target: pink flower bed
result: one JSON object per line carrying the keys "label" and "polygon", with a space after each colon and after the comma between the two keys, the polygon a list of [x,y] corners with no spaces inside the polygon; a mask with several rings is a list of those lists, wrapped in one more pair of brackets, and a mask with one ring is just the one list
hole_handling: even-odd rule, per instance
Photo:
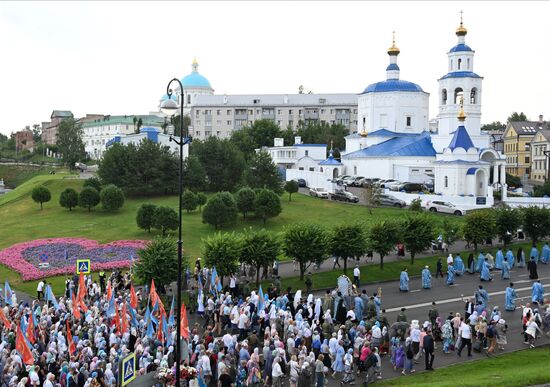
{"label": "pink flower bed", "polygon": [[[131,267],[131,257],[138,259],[137,251],[145,247],[148,241],[138,240],[124,240],[116,241],[105,244],[100,244],[96,241],[80,238],[50,238],[48,239],[39,239],[17,244],[0,251],[0,263],[21,274],[24,280],[33,280],[58,275],[75,274],[76,259],[90,259],[91,269],[95,271]],[[39,268],[39,262],[48,262],[49,268]]]}

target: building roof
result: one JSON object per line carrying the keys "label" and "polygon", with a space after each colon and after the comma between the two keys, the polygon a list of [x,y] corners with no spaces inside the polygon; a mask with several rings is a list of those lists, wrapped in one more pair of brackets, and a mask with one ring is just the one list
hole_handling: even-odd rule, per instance
{"label": "building roof", "polygon": [[475,175],[476,171],[480,168],[474,167],[470,167],[467,171],[466,175]]}
{"label": "building roof", "polygon": [[381,143],[373,145],[368,147],[342,156],[344,158],[378,157],[404,157],[408,156],[427,157],[434,157],[436,152],[432,144],[430,135],[428,132],[424,132],[413,136],[399,137],[395,137]]}
{"label": "building roof", "polygon": [[195,103],[195,107],[208,106],[220,106],[237,107],[244,106],[248,107],[259,106],[317,106],[323,105],[332,106],[337,106],[356,107],[358,102],[358,94],[346,93],[333,94],[257,94],[235,95],[198,95]]}
{"label": "building roof", "polygon": [[401,137],[419,135],[416,133],[403,133],[393,132],[389,130],[385,129],[380,129],[375,131],[368,134],[368,136],[387,137]]}
{"label": "building roof", "polygon": [[374,92],[393,92],[397,91],[402,92],[424,92],[420,86],[414,83],[408,81],[396,79],[390,79],[379,82],[371,84],[364,90],[362,94]]}
{"label": "building roof", "polygon": [[338,166],[343,164],[338,160],[333,157],[333,151],[331,149],[329,156],[326,160],[319,162],[319,165],[331,165]]}
{"label": "building roof", "polygon": [[517,135],[535,135],[538,130],[550,129],[550,123],[545,121],[541,122],[537,121],[513,121],[507,124],[513,128]]}
{"label": "building roof", "polygon": [[208,80],[202,75],[197,72],[193,72],[181,79],[181,82],[184,88],[205,88],[212,89],[212,88]]}
{"label": "building roof", "polygon": [[399,71],[400,69],[398,65],[394,63],[391,63],[391,64],[387,66],[386,71]]}
{"label": "building roof", "polygon": [[450,78],[464,78],[468,77],[473,78],[482,78],[482,77],[475,73],[471,71],[452,71],[454,72],[450,72],[442,77],[440,80]]}
{"label": "building roof", "polygon": [[58,117],[62,117],[69,118],[73,117],[73,113],[71,111],[59,110],[53,110],[52,115],[51,113],[51,118]]}
{"label": "building roof", "polygon": [[454,151],[457,148],[462,148],[466,150],[466,151],[471,148],[475,148],[472,140],[466,129],[463,125],[460,125],[455,132],[449,144],[448,148]]}
{"label": "building roof", "polygon": [[178,100],[178,96],[175,94],[173,94],[169,97],[168,94],[164,94],[161,98],[161,101],[164,101],[169,99],[173,100],[177,102]]}
{"label": "building roof", "polygon": [[543,129],[539,130],[539,133],[548,141],[550,141],[550,126],[548,126],[548,129]]}
{"label": "building roof", "polygon": [[473,51],[469,46],[463,43],[459,43],[450,49],[449,52],[469,52]]}
{"label": "building roof", "polygon": [[301,143],[303,144],[294,144],[294,146],[299,147],[326,147],[326,144],[307,144]]}

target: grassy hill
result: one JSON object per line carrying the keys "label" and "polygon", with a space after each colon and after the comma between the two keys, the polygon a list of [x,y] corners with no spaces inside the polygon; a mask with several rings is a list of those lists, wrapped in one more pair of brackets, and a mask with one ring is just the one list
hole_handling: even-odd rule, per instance
{"label": "grassy hill", "polygon": [[17,187],[25,182],[36,176],[49,174],[53,170],[57,171],[61,170],[57,167],[42,166],[30,165],[20,165],[0,164],[0,178],[4,179],[5,186],[9,188],[13,188]]}

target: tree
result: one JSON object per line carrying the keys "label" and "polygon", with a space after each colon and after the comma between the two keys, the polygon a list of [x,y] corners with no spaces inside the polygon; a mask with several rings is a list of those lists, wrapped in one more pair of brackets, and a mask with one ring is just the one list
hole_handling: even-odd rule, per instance
{"label": "tree", "polygon": [[194,211],[197,207],[198,203],[197,202],[197,197],[192,191],[186,190],[182,195],[182,208],[186,210],[188,214],[190,211]]}
{"label": "tree", "polygon": [[242,242],[241,237],[233,233],[222,233],[218,232],[210,236],[203,240],[203,251],[205,259],[205,264],[209,267],[215,267],[218,274],[221,278],[222,284],[224,277],[236,272],[238,268],[238,264],[241,252]]}
{"label": "tree", "polygon": [[316,262],[321,263],[326,257],[328,246],[328,235],[324,228],[316,224],[306,223],[296,223],[285,228],[283,232],[283,251],[288,257],[298,262],[300,270],[300,280],[303,281],[305,272],[311,265]]}
{"label": "tree", "polygon": [[507,122],[513,122],[524,121],[528,121],[527,117],[526,116],[523,112],[519,113],[518,112],[514,112],[507,118]]}
{"label": "tree", "polygon": [[273,217],[278,216],[282,212],[282,208],[280,198],[276,193],[271,190],[267,189],[261,189],[256,191],[256,197],[254,207],[254,211],[257,217],[261,218],[263,221],[263,225],[265,226],[267,219]]}
{"label": "tree", "polygon": [[405,247],[409,252],[411,257],[411,264],[414,264],[414,259],[417,254],[422,252],[430,247],[431,243],[434,238],[435,230],[432,220],[423,214],[414,214],[416,215],[409,214],[402,222],[400,235]]}
{"label": "tree", "polygon": [[113,184],[109,184],[100,191],[100,200],[102,204],[103,209],[110,211],[115,211],[119,209],[123,206],[125,199],[123,191],[120,188]]}
{"label": "tree", "polygon": [[290,180],[286,182],[284,186],[284,190],[289,194],[289,201],[290,203],[291,199],[292,194],[298,192],[299,188],[299,186],[297,182],[293,180]]}
{"label": "tree", "polygon": [[99,192],[101,191],[102,187],[101,181],[96,177],[90,177],[84,181],[83,187],[92,187],[98,191]]}
{"label": "tree", "polygon": [[174,230],[178,228],[179,224],[178,215],[175,210],[169,207],[165,206],[160,206],[156,208],[153,219],[153,227],[157,229],[161,230],[162,236],[165,236],[168,230]]}
{"label": "tree", "polygon": [[206,173],[200,161],[197,156],[191,155],[184,160],[183,167],[183,182],[184,186],[191,191],[196,192],[202,191],[207,188],[208,184]]}
{"label": "tree", "polygon": [[504,124],[499,121],[493,121],[492,123],[483,125],[482,124],[481,131],[501,131],[503,132],[506,128],[506,124]]}
{"label": "tree", "polygon": [[197,204],[199,207],[199,211],[201,211],[203,206],[207,203],[207,197],[204,193],[200,192],[199,191],[196,195],[197,199]]}
{"label": "tree", "polygon": [[58,129],[58,134],[56,143],[63,158],[64,163],[68,165],[72,170],[75,166],[75,163],[79,161],[85,157],[85,148],[82,139],[83,131],[81,125],[76,123],[76,121],[71,117],[60,122]]}
{"label": "tree", "polygon": [[511,187],[515,187],[517,188],[522,187],[521,179],[519,177],[511,175],[512,174],[506,173],[506,183],[511,189]]}
{"label": "tree", "polygon": [[495,216],[490,210],[479,210],[468,213],[465,217],[465,220],[463,226],[463,230],[464,238],[469,242],[474,244],[474,251],[477,253],[478,244],[483,243],[488,239],[494,237],[496,233]]}
{"label": "tree", "polygon": [[250,212],[254,211],[255,207],[256,197],[256,193],[251,188],[247,187],[243,187],[236,193],[235,198],[236,204],[239,212],[243,213],[243,219],[246,220],[246,214]]}
{"label": "tree", "polygon": [[344,224],[335,227],[330,236],[329,243],[329,252],[334,256],[343,259],[344,264],[343,271],[345,275],[347,272],[347,262],[348,258],[358,259],[367,252],[368,247],[366,242],[365,233],[361,225],[357,224]]}
{"label": "tree", "polygon": [[236,203],[232,195],[228,192],[219,192],[210,198],[207,203],[202,214],[203,222],[211,225],[218,230],[218,228],[234,224],[236,221],[238,211]]}
{"label": "tree", "polygon": [[161,292],[164,292],[164,288],[172,282],[177,280],[178,270],[177,259],[177,243],[171,238],[157,236],[153,241],[148,244],[145,248],[138,251],[139,259],[135,267],[135,274],[141,283],[148,284],[154,279],[156,285]]}
{"label": "tree", "polygon": [[153,204],[147,203],[143,203],[139,208],[136,217],[136,222],[138,227],[149,232],[150,232],[151,228],[153,225],[155,213],[157,206]]}
{"label": "tree", "polygon": [[49,189],[43,186],[37,186],[32,190],[32,194],[31,194],[33,201],[40,204],[41,210],[43,209],[43,203],[48,202],[51,200],[51,193]]}
{"label": "tree", "polygon": [[380,199],[381,189],[373,184],[367,184],[363,192],[363,196],[366,202],[366,205],[368,209],[369,214],[372,215],[372,209],[375,207],[380,205]]}
{"label": "tree", "polygon": [[537,242],[550,234],[550,209],[546,208],[541,208],[534,206],[520,208],[523,220],[523,229],[532,240],[534,246]]}
{"label": "tree", "polygon": [[35,144],[41,141],[41,125],[37,124],[34,124],[32,125],[33,139],[35,143]]}
{"label": "tree", "polygon": [[281,176],[277,167],[273,162],[270,154],[265,151],[261,151],[254,154],[249,163],[248,169],[245,174],[245,182],[252,188],[267,188],[279,194],[283,192],[281,181]]}
{"label": "tree", "polygon": [[242,241],[241,257],[241,261],[256,268],[256,287],[259,283],[260,269],[265,266],[270,265],[277,259],[281,249],[281,245],[279,239],[273,234],[264,229],[256,230],[249,229],[244,233]]}
{"label": "tree", "polygon": [[520,228],[522,223],[522,215],[521,211],[517,209],[507,208],[500,208],[494,210],[495,221],[496,227],[496,233],[502,241],[505,247],[510,243],[517,232],[518,228]]}
{"label": "tree", "polygon": [[442,234],[443,240],[448,246],[449,247],[457,241],[460,237],[460,229],[446,218],[443,220],[442,227]]}
{"label": "tree", "polygon": [[239,130],[232,133],[231,140],[243,153],[247,159],[255,154],[255,150],[267,146],[273,146],[275,137],[281,137],[281,131],[278,125],[271,120],[261,119],[256,121],[250,126],[246,126]]}
{"label": "tree", "polygon": [[367,242],[369,249],[379,254],[380,256],[380,268],[383,269],[383,260],[395,247],[399,240],[400,226],[398,222],[393,220],[383,220],[372,225],[367,234]]}
{"label": "tree", "polygon": [[77,191],[71,188],[67,188],[60,194],[60,198],[59,200],[60,206],[70,209],[68,210],[72,212],[72,208],[75,208],[78,204],[78,195]]}
{"label": "tree", "polygon": [[409,208],[410,211],[418,212],[422,212],[422,202],[420,198],[417,198],[412,200],[410,205]]}
{"label": "tree", "polygon": [[534,195],[535,197],[539,197],[550,196],[550,181],[546,181],[543,185],[539,186],[534,186]]}
{"label": "tree", "polygon": [[79,194],[79,206],[85,208],[90,212],[92,208],[98,205],[100,201],[100,197],[99,192],[95,189],[91,187],[84,187]]}

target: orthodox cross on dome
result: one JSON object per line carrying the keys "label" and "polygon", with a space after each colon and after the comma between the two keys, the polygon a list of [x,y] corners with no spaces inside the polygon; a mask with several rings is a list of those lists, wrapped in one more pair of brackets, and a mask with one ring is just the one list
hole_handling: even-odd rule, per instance
{"label": "orthodox cross on dome", "polygon": [[456,33],[457,36],[464,36],[467,34],[467,30],[463,25],[463,12],[461,9],[460,14],[460,26],[457,28]]}
{"label": "orthodox cross on dome", "polygon": [[198,72],[198,63],[196,57],[194,57],[192,64],[192,71],[194,72]]}
{"label": "orthodox cross on dome", "polygon": [[400,52],[399,48],[395,46],[395,31],[392,31],[392,45],[388,50],[388,54],[391,55],[398,55]]}

